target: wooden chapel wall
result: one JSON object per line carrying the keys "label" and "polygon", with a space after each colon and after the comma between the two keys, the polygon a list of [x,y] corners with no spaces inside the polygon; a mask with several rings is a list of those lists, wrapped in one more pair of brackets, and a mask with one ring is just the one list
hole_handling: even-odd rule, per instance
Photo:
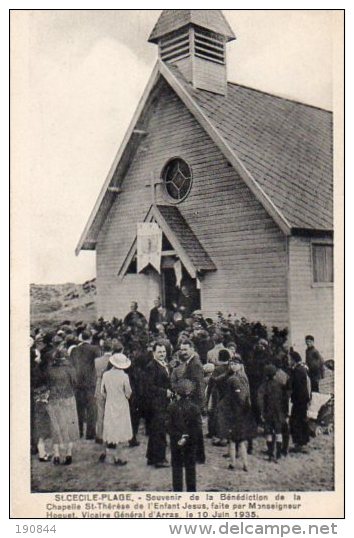
{"label": "wooden chapel wall", "polygon": [[[270,325],[286,326],[288,322],[287,283],[287,257],[285,237],[274,222],[198,123],[171,89],[165,84],[154,112],[147,126],[148,135],[139,147],[122,184],[122,191],[113,206],[100,232],[97,244],[97,284],[99,313],[108,319],[114,315],[121,317],[128,311],[130,302],[151,287],[157,292],[157,286],[153,277],[148,278],[138,275],[123,281],[116,275],[135,237],[137,221],[143,220],[151,204],[151,196],[146,184],[153,173],[158,178],[166,161],[172,157],[179,156],[189,163],[193,171],[193,186],[187,199],[177,206],[218,268],[215,273],[210,273],[203,279],[201,292],[203,309],[207,315],[213,316],[219,311],[245,316],[252,320],[260,320]],[[157,202],[163,204],[169,203],[164,195],[162,187],[157,187]]]}

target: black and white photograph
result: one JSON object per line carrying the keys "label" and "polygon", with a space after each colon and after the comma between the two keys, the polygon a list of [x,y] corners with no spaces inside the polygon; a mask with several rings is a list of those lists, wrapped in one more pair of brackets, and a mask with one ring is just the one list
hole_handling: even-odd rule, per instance
{"label": "black and white photograph", "polygon": [[17,200],[27,206],[28,269],[26,273],[29,315],[27,326],[28,385],[21,405],[28,409],[26,458],[31,494],[81,492],[152,492],[228,494],[258,492],[338,492],[341,487],[342,400],[343,356],[338,354],[335,309],[336,288],[342,277],[335,241],[342,236],[333,216],[342,212],[341,179],[334,166],[336,113],[334,67],[336,45],[343,31],[343,10],[219,10],[215,9],[83,10],[40,9],[11,11],[13,112],[15,133],[14,152],[23,143],[21,164],[13,166],[26,188]]}

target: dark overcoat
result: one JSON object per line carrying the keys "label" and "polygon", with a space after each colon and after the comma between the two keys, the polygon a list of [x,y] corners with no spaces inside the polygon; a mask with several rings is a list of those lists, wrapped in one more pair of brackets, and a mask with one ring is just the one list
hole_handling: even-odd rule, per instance
{"label": "dark overcoat", "polygon": [[167,411],[167,422],[166,420],[167,431],[174,442],[178,442],[184,434],[188,436],[187,446],[196,446],[198,441],[197,431],[201,426],[201,417],[199,409],[189,398],[181,398],[181,399],[170,404]]}
{"label": "dark overcoat", "polygon": [[146,388],[145,395],[149,400],[151,409],[155,412],[158,411],[165,411],[169,403],[169,400],[167,396],[167,390],[171,389],[170,378],[168,369],[161,365],[155,360],[151,360],[146,369]]}
{"label": "dark overcoat", "polygon": [[204,372],[202,364],[197,354],[195,354],[186,364],[184,373],[183,377],[190,380],[194,384],[194,388],[193,392],[191,396],[191,400],[198,406],[200,410],[203,410],[205,403],[205,387]]}
{"label": "dark overcoat", "polygon": [[220,402],[218,406],[218,436],[236,442],[252,439],[256,434],[256,426],[251,408],[248,380],[244,377],[233,374],[227,379],[227,390],[225,395]]}
{"label": "dark overcoat", "polygon": [[87,387],[95,388],[96,382],[95,359],[102,355],[99,347],[84,342],[77,346],[72,350],[70,358],[76,372],[76,384],[77,388],[89,388]]}
{"label": "dark overcoat", "polygon": [[146,398],[149,404],[149,437],[146,455],[149,464],[160,463],[164,461],[166,457],[166,424],[167,408],[169,403],[169,399],[167,395],[167,390],[171,388],[170,382],[170,378],[168,369],[153,359],[148,365],[146,369]]}
{"label": "dark overcoat", "polygon": [[319,381],[324,378],[324,361],[321,355],[318,350],[314,347],[306,349],[306,364],[309,370],[309,377],[314,381]]}
{"label": "dark overcoat", "polygon": [[276,430],[281,430],[281,428],[285,422],[286,418],[286,405],[284,401],[284,387],[277,379],[273,378],[274,379],[267,379],[261,387],[259,391],[259,405],[264,419],[266,423],[274,425]]}

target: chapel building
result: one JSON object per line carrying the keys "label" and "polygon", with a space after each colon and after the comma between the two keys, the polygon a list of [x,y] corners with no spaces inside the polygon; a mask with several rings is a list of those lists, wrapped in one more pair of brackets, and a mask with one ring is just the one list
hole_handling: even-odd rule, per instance
{"label": "chapel building", "polygon": [[[289,344],[303,350],[304,335],[311,332],[325,358],[333,358],[333,214],[332,113],[328,111],[227,81],[227,47],[236,36],[220,10],[163,10],[148,40],[157,45],[158,59],[128,130],[77,247],[77,254],[82,249],[96,251],[98,314],[107,319],[125,316],[132,300],[138,301],[140,311],[147,316],[157,295],[168,308],[180,292],[181,282],[190,288],[205,316],[215,317],[219,311],[282,328],[289,328]],[[149,265],[141,272],[137,273],[137,223],[156,223],[162,231],[161,271]],[[179,263],[180,277],[175,271]]]}

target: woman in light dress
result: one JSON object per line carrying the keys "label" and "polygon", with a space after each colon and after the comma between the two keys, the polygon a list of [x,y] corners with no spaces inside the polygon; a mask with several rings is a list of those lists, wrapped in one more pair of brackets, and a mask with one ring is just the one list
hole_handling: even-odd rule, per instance
{"label": "woman in light dress", "polygon": [[47,410],[50,418],[54,455],[53,462],[56,466],[60,464],[60,452],[65,453],[64,465],[70,465],[72,462],[72,452],[74,443],[79,440],[79,432],[77,411],[74,393],[76,382],[76,374],[74,368],[68,360],[68,353],[66,348],[59,346],[50,359],[47,371],[49,394]]}
{"label": "woman in light dress", "polygon": [[132,437],[132,431],[129,402],[132,391],[127,373],[124,371],[130,366],[131,362],[123,353],[116,353],[110,357],[109,362],[110,369],[104,373],[102,379],[101,392],[106,398],[103,426],[103,440],[106,444],[106,451],[100,455],[99,461],[104,462],[112,449],[114,455],[113,460],[116,465],[123,466],[128,462],[124,461],[121,456],[121,443],[128,442]]}
{"label": "woman in light dress", "polygon": [[101,393],[102,378],[104,373],[107,369],[108,364],[110,359],[112,355],[112,339],[105,339],[101,347],[103,351],[103,355],[95,359],[96,382],[95,393],[96,417],[96,435],[95,442],[99,444],[103,444],[103,425],[106,397]]}

